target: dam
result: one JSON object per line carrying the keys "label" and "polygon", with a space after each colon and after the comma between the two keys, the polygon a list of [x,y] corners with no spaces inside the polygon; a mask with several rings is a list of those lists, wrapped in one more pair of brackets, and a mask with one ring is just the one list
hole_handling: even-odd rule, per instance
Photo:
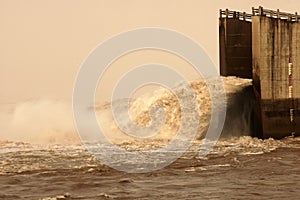
{"label": "dam", "polygon": [[300,15],[283,12],[279,10],[270,10],[260,7],[258,8],[252,8],[252,14],[241,12],[227,10],[220,10],[219,29],[220,74],[223,76],[235,76],[243,78],[251,78],[253,81],[253,93],[255,94],[256,106],[253,112],[253,130],[254,136],[265,138],[281,138],[289,136],[300,136]]}

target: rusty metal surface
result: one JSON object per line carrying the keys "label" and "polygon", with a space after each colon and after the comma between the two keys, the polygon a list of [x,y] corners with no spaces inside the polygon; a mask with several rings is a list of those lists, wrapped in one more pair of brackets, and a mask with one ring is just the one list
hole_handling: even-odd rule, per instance
{"label": "rusty metal surface", "polygon": [[223,76],[235,76],[243,78],[252,78],[252,39],[251,22],[245,20],[241,20],[238,18],[222,18],[221,16],[220,21],[219,31],[220,65],[220,74]]}

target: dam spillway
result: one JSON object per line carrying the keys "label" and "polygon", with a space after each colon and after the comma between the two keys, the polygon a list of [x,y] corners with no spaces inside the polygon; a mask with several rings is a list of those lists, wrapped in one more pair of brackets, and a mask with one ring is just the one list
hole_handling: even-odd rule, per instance
{"label": "dam spillway", "polygon": [[280,138],[288,136],[296,136],[300,135],[300,37],[300,15],[265,9],[261,7],[257,8],[252,8],[252,14],[241,12],[225,10],[220,10],[219,37],[220,63],[220,74],[223,76],[235,76],[243,78],[252,78],[253,82],[253,91],[255,95],[257,103],[253,116],[253,131],[256,136],[264,138]]}

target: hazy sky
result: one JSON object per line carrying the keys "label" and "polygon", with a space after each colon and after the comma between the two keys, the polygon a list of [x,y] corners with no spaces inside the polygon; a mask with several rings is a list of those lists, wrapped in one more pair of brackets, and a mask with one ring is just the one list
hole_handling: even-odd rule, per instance
{"label": "hazy sky", "polygon": [[[218,25],[219,9],[226,8],[241,11],[251,12],[251,7],[263,6],[270,9],[275,9],[279,8],[283,11],[293,12],[300,11],[300,0],[284,0],[247,1],[219,0],[204,1],[198,0],[0,0],[0,102],[4,103],[43,98],[58,100],[62,99],[71,101],[73,85],[78,69],[93,48],[111,36],[131,29],[151,26],[172,29],[180,32],[192,38],[204,47],[214,63],[218,66]],[[135,55],[143,61],[149,61],[151,57],[144,58],[140,55]],[[158,57],[155,52],[152,57]],[[128,60],[127,65],[133,64]]]}

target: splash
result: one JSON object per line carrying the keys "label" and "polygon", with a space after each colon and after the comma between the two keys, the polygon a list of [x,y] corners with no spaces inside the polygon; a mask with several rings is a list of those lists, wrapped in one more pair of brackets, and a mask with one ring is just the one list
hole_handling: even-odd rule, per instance
{"label": "splash", "polygon": [[[227,113],[224,128],[220,137],[245,136],[252,135],[252,113],[255,106],[255,101],[252,89],[251,80],[234,77],[221,77],[224,83],[227,99]],[[156,136],[146,140],[150,143],[154,141],[154,140],[167,143],[173,138],[174,138],[180,126],[181,121],[181,111],[179,102],[176,96],[170,90],[163,88],[161,88],[153,92],[145,94],[136,99],[131,101],[130,111],[131,119],[140,126],[147,126],[151,121],[149,113],[152,107],[156,105],[159,105],[163,107],[166,113],[166,119],[165,124],[162,129],[158,132]],[[201,139],[205,137],[211,118],[211,99],[207,85],[204,80],[196,80],[189,83],[191,87],[195,92],[199,107],[199,127],[196,135],[196,139]],[[121,141],[127,143],[133,143],[138,141],[131,138],[126,137],[126,133],[122,133],[118,128],[116,124],[112,123],[110,131],[114,133],[114,137],[118,138],[116,142],[122,138]],[[173,90],[180,89],[181,85],[179,83]],[[215,83],[217,85],[220,80],[216,78]],[[104,107],[98,109],[99,112],[103,111]],[[104,108],[109,110],[109,104]],[[214,80],[210,80],[210,83],[214,84]],[[110,121],[113,121],[112,116]],[[110,138],[114,141],[115,138]],[[103,121],[102,119],[98,121]]]}
{"label": "splash", "polygon": [[[7,108],[0,107],[0,125],[1,129],[0,140],[7,140],[18,141],[42,144],[77,144],[81,143],[74,125],[71,104],[61,101],[55,101],[47,99],[28,101],[22,103],[11,105]],[[227,95],[227,114],[222,136],[226,137],[246,135],[251,135],[252,111],[255,104],[254,98],[251,87],[251,80],[232,77],[222,77]],[[134,122],[141,126],[145,126],[150,122],[149,111],[153,105],[161,105],[166,111],[166,123],[158,134],[153,139],[162,144],[169,142],[177,131],[180,125],[181,112],[179,103],[174,94],[166,89],[162,88],[150,93],[147,93],[132,101],[131,105],[130,114]],[[205,135],[210,122],[211,100],[205,80],[195,80],[189,84],[195,91],[199,107],[199,126],[197,134],[197,139],[202,139]],[[105,131],[112,140],[117,143],[135,142],[127,135],[118,129],[114,121],[108,106],[102,106],[96,107],[99,123],[104,127]],[[180,88],[180,84],[174,87]],[[90,108],[90,113],[94,110]]]}

